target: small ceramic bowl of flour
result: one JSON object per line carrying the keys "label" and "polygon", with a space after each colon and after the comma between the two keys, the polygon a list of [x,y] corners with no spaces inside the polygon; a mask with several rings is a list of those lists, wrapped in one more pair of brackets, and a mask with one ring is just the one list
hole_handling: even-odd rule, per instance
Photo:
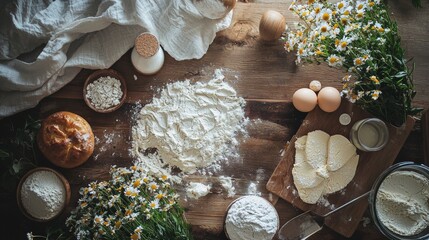
{"label": "small ceramic bowl of flour", "polygon": [[31,220],[39,222],[47,222],[59,216],[69,204],[71,192],[69,183],[65,177],[51,168],[40,167],[32,170],[25,174],[22,179],[21,179],[17,189],[17,203],[22,213]]}
{"label": "small ceramic bowl of flour", "polygon": [[279,227],[279,217],[277,212],[273,205],[270,202],[263,198],[258,196],[243,196],[235,200],[228,206],[224,226],[224,230],[228,239],[233,240],[247,240],[251,239],[266,240],[270,240],[273,238]]}
{"label": "small ceramic bowl of flour", "polygon": [[84,84],[83,91],[83,97],[86,104],[92,109],[97,112],[102,113],[109,113],[114,111],[120,108],[124,103],[126,99],[127,93],[127,89],[126,82],[123,76],[116,71],[112,69],[102,69],[95,72],[88,76]]}
{"label": "small ceramic bowl of flour", "polygon": [[388,238],[394,240],[418,240],[429,239],[429,167],[409,162],[402,162],[392,166],[384,172],[376,181],[373,186],[370,196],[370,209],[373,220],[377,228]]}

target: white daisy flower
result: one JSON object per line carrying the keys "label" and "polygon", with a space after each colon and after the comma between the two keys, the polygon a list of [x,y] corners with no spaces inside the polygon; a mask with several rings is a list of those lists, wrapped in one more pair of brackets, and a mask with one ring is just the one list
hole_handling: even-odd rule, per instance
{"label": "white daisy flower", "polygon": [[330,55],[327,59],[328,65],[333,67],[337,67],[342,66],[344,59],[343,57],[338,56],[334,54]]}
{"label": "white daisy flower", "polygon": [[332,10],[328,8],[323,8],[325,9],[322,9],[318,15],[318,19],[320,19],[327,22],[328,21],[332,18]]}
{"label": "white daisy flower", "polygon": [[350,43],[352,42],[352,39],[345,37],[343,37],[338,43],[338,45],[336,44],[337,45],[336,48],[337,51],[345,51]]}

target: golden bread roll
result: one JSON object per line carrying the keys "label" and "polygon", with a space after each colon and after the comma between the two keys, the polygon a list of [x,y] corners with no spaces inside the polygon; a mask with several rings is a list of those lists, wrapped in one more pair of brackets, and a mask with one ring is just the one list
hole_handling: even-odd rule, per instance
{"label": "golden bread roll", "polygon": [[45,157],[55,165],[64,168],[73,168],[82,164],[92,155],[94,148],[94,136],[91,127],[87,121],[78,115],[70,112],[63,111],[52,114],[43,121],[37,137],[37,140],[39,148]]}

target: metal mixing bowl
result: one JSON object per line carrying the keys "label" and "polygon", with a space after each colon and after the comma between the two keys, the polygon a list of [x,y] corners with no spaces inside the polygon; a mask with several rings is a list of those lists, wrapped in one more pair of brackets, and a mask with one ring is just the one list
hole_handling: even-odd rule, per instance
{"label": "metal mixing bowl", "polygon": [[374,222],[376,226],[384,235],[390,239],[395,240],[425,240],[429,239],[429,226],[418,234],[407,236],[400,235],[392,231],[387,227],[383,223],[380,219],[378,213],[376,203],[376,199],[378,191],[385,178],[391,174],[395,172],[402,171],[412,171],[420,174],[424,176],[429,179],[429,167],[424,165],[416,164],[412,162],[401,162],[393,165],[382,173],[377,179],[374,184],[370,193],[369,202],[370,211]]}

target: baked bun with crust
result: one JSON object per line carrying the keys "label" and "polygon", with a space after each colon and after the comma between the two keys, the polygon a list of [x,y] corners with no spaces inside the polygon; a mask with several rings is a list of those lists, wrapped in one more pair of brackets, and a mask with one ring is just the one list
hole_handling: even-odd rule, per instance
{"label": "baked bun with crust", "polygon": [[86,162],[93,152],[95,143],[94,142],[94,136],[90,125],[85,119],[78,115],[70,112],[63,111],[52,114],[43,121],[37,137],[37,140],[39,148],[45,157],[55,165],[64,168],[74,168]]}

